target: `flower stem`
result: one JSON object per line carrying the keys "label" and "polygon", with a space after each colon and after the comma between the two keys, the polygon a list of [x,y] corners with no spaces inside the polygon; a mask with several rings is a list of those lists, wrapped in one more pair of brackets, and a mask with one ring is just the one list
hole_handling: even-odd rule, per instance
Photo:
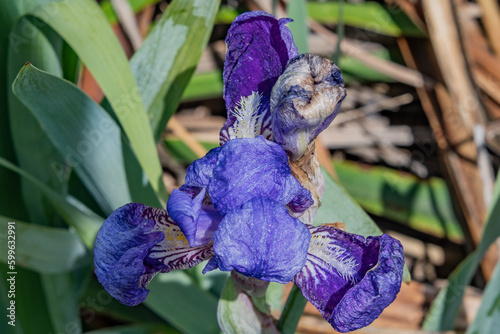
{"label": "flower stem", "polygon": [[300,290],[297,286],[293,286],[282,313],[277,325],[278,330],[280,330],[282,334],[292,334],[294,333],[304,309],[307,302],[306,298],[302,294]]}

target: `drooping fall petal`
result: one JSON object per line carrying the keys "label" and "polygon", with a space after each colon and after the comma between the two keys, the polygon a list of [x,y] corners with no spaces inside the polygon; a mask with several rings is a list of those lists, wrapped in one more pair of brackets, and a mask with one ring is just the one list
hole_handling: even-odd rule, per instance
{"label": "drooping fall petal", "polygon": [[306,265],[294,278],[294,282],[301,290],[304,295],[320,312],[323,316],[337,331],[344,332],[352,331],[366,326],[375,320],[387,306],[393,302],[401,287],[404,263],[403,249],[399,241],[387,235],[365,238],[361,236],[348,233],[329,226],[311,227],[310,230],[312,235]]}
{"label": "drooping fall petal", "polygon": [[149,207],[136,203],[130,203],[114,211],[106,220],[97,235],[94,250],[95,273],[99,281],[112,296],[125,305],[134,306],[145,300],[150,291],[145,288],[157,272],[168,272],[172,270],[189,268],[213,256],[212,243],[196,248],[190,248],[187,241],[177,225],[173,223],[164,210]]}
{"label": "drooping fall petal", "polygon": [[287,283],[298,273],[305,264],[310,237],[307,227],[297,219],[290,216],[284,206],[268,198],[262,197],[252,199],[240,208],[230,212],[225,216],[214,236],[214,246],[215,258],[220,269],[224,271],[234,270],[246,276],[282,283]]}

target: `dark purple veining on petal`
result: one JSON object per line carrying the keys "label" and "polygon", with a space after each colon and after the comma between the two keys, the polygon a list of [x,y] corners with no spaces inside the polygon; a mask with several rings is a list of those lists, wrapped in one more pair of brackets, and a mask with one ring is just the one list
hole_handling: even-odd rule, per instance
{"label": "dark purple veining on petal", "polygon": [[148,207],[142,204],[130,203],[113,212],[106,220],[98,232],[94,248],[94,256],[95,272],[99,281],[112,296],[125,305],[134,306],[144,301],[149,293],[146,286],[156,273],[179,269],[189,268],[213,256],[212,243],[196,248],[190,248],[187,241],[177,225],[173,223],[164,210]]}
{"label": "dark purple veining on petal", "polygon": [[215,209],[211,204],[205,206],[204,202],[206,195],[206,188],[200,188],[198,193],[193,193],[193,187],[189,187],[185,185],[178,189],[174,189],[167,203],[167,211],[172,220],[178,225],[186,237],[191,247],[201,246],[211,242],[213,234],[217,228],[223,217]]}
{"label": "dark purple veining on petal", "polygon": [[140,204],[130,203],[113,212],[103,224],[97,235],[94,250],[95,273],[99,281],[111,295],[121,302],[127,305],[136,305],[146,298],[148,291],[145,287],[151,278],[152,267],[144,264],[144,260],[153,246],[164,239],[163,233],[154,231],[155,221],[142,218],[142,212],[146,206]]}
{"label": "dark purple veining on petal", "polygon": [[308,300],[316,307],[327,321],[337,330],[342,332],[351,331],[366,326],[379,316],[382,311],[394,300],[400,288],[402,277],[404,262],[402,247],[399,241],[387,235],[365,238],[361,236],[352,234],[327,226],[309,227],[312,234],[311,243],[306,264],[299,274],[295,276],[294,281]]}

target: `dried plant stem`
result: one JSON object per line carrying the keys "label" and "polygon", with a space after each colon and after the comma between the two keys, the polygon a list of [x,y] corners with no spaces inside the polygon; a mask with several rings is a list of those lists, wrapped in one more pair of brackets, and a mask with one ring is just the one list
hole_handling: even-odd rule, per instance
{"label": "dried plant stem", "polygon": [[[347,39],[342,39],[341,46],[342,53],[351,56],[365,65],[388,76],[395,80],[409,85],[415,87],[431,86],[433,84],[419,72],[408,68],[387,60],[381,59],[371,54]],[[337,35],[310,18],[309,22],[309,26],[311,30],[319,34],[331,44],[336,45],[338,41]]]}
{"label": "dried plant stem", "polygon": [[499,34],[500,28],[500,8],[497,0],[478,0],[477,2],[481,5],[483,17],[482,18],[487,34],[494,50],[496,54],[500,56],[500,38]]}
{"label": "dried plant stem", "polygon": [[[486,212],[483,199],[483,191],[481,185],[481,176],[477,166],[477,150],[471,136],[465,138],[463,134],[465,125],[471,131],[472,124],[463,124],[455,105],[455,102],[443,84],[437,82],[435,86],[435,96],[430,90],[423,88],[416,88],[423,108],[435,136],[440,156],[453,192],[459,204],[465,220],[470,231],[473,243],[477,245],[481,239],[482,231],[482,224]],[[400,39],[398,42],[403,56],[408,66],[417,69],[423,62],[428,63],[428,59],[417,59],[406,39]],[[498,251],[494,248],[490,248],[485,257],[481,266],[482,271],[486,278],[490,277],[498,258]]]}
{"label": "dried plant stem", "polygon": [[192,134],[188,132],[184,126],[173,116],[169,120],[167,127],[172,130],[173,134],[181,139],[198,158],[201,158],[206,155],[208,151],[196,140]]}

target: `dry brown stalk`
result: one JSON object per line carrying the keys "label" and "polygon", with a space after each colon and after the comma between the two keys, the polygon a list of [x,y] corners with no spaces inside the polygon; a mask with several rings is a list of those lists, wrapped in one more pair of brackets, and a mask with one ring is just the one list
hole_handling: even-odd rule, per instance
{"label": "dry brown stalk", "polygon": [[500,8],[497,0],[478,0],[478,2],[481,6],[483,15],[482,20],[484,24],[486,32],[494,50],[496,54],[500,56],[500,37],[498,33],[500,30]]}
{"label": "dry brown stalk", "polygon": [[[463,122],[455,107],[455,103],[447,89],[439,80],[439,70],[433,68],[433,61],[425,54],[421,54],[417,51],[413,51],[406,39],[401,38],[398,42],[401,51],[407,65],[412,68],[431,67],[430,72],[436,73],[436,83],[434,93],[424,88],[417,88],[417,92],[436,139],[441,159],[446,171],[447,178],[451,184],[451,188],[458,202],[471,234],[472,240],[476,245],[481,240],[482,224],[485,214],[485,210],[481,186],[481,179],[475,160],[469,158],[478,156],[471,137],[464,136],[463,126],[467,126]],[[486,278],[490,277],[498,258],[498,254],[496,248],[491,248],[485,257],[481,267],[483,273]],[[416,45],[415,50],[422,50],[422,45]]]}

